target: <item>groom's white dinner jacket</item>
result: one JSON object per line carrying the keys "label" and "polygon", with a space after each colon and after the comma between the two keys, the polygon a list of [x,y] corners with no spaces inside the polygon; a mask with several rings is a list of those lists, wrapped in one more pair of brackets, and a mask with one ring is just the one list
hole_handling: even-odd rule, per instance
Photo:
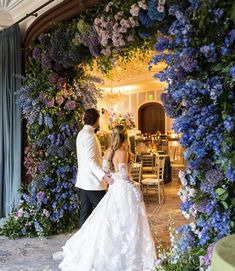
{"label": "groom's white dinner jacket", "polygon": [[102,163],[102,156],[100,143],[94,132],[94,128],[89,125],[84,125],[83,129],[78,133],[76,141],[76,145],[77,157],[78,167],[77,180],[75,186],[82,189],[87,190],[105,190],[107,186],[100,182],[106,173],[101,169]]}

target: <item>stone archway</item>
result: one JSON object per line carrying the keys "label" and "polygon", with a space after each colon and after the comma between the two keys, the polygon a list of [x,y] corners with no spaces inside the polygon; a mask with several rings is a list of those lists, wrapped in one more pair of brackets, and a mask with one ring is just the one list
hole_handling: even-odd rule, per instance
{"label": "stone archway", "polygon": [[165,115],[163,107],[160,103],[152,102],[148,102],[150,103],[146,103],[139,108],[138,113],[138,128],[142,133],[153,134],[160,130],[161,133],[165,133]]}

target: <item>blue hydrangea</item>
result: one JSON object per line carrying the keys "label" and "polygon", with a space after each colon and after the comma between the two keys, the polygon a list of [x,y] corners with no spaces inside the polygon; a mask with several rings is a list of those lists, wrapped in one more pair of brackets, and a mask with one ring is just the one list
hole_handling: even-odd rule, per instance
{"label": "blue hydrangea", "polygon": [[162,21],[165,17],[166,16],[165,12],[159,12],[157,9],[158,4],[158,0],[149,0],[148,3],[148,15],[152,21]]}
{"label": "blue hydrangea", "polygon": [[153,26],[153,22],[150,18],[147,11],[146,10],[142,10],[142,8],[139,13],[138,19],[141,25],[142,25],[148,28]]}

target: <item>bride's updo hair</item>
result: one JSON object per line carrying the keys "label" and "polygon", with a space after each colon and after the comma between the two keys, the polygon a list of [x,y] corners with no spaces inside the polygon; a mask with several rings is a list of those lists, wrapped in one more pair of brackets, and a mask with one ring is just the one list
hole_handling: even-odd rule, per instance
{"label": "bride's updo hair", "polygon": [[129,151],[129,146],[128,135],[126,127],[122,125],[118,125],[113,128],[112,133],[111,143],[109,156],[108,159],[108,166],[110,170],[114,170],[113,158],[115,151],[121,148],[122,147],[127,151]]}

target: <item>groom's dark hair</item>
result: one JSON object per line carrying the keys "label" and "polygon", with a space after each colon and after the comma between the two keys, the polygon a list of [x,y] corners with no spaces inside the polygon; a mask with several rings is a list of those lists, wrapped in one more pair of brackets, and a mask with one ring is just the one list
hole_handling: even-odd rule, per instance
{"label": "groom's dark hair", "polygon": [[97,120],[100,116],[99,111],[97,109],[93,108],[89,109],[88,108],[85,112],[84,117],[84,124],[91,125],[93,125]]}

